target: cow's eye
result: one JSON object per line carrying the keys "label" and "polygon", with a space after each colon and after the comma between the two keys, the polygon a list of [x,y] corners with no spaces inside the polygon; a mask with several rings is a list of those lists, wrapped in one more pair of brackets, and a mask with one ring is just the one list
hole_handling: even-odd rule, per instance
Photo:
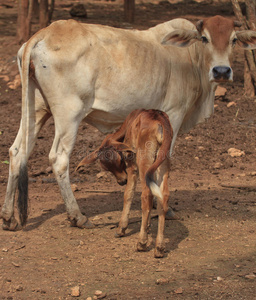
{"label": "cow's eye", "polygon": [[207,38],[204,36],[202,36],[201,39],[204,44],[207,44],[209,42]]}
{"label": "cow's eye", "polygon": [[237,40],[237,38],[234,38],[232,41],[233,46],[236,44]]}

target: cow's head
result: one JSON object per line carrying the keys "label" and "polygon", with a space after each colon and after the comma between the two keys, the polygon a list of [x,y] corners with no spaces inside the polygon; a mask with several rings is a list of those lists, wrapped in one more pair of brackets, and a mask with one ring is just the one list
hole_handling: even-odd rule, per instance
{"label": "cow's head", "polygon": [[205,67],[209,73],[209,82],[224,82],[233,80],[233,72],[231,66],[232,51],[236,43],[244,49],[256,49],[256,31],[247,30],[241,31],[235,31],[235,27],[240,27],[241,23],[219,16],[215,16],[207,19],[198,21],[196,25],[196,30],[177,29],[170,33],[163,39],[162,44],[180,47],[187,47],[196,42],[202,42],[204,49],[204,61]]}
{"label": "cow's head", "polygon": [[99,160],[101,166],[104,170],[109,171],[114,175],[119,185],[125,185],[127,182],[127,178],[125,158],[124,152],[133,152],[128,146],[123,143],[112,140],[107,140],[97,149],[89,155],[84,158],[78,165],[76,169],[77,171],[82,165],[87,165]]}

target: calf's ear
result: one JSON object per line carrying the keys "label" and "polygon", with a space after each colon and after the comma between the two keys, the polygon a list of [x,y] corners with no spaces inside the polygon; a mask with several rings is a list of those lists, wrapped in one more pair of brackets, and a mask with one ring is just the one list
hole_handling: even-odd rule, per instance
{"label": "calf's ear", "polygon": [[124,143],[116,141],[111,141],[111,145],[118,151],[125,152],[129,152],[127,151],[135,153],[136,152],[132,149],[131,148],[131,147]]}
{"label": "calf's ear", "polygon": [[75,172],[82,166],[90,164],[94,162],[98,159],[98,155],[99,151],[98,149],[96,150],[84,158],[78,165],[75,170]]}
{"label": "calf's ear", "polygon": [[256,49],[256,31],[250,30],[244,30],[242,31],[238,31],[236,32],[237,40],[238,45],[246,50]]}
{"label": "calf's ear", "polygon": [[194,30],[187,30],[179,29],[171,32],[165,36],[161,43],[164,45],[170,45],[178,47],[187,47],[191,45],[197,41],[200,40],[200,36],[198,31]]}

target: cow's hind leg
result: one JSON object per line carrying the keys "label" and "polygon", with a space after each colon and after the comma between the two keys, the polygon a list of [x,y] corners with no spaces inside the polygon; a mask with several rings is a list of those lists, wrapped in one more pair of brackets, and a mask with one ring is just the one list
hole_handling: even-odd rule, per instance
{"label": "cow's hind leg", "polygon": [[[19,174],[20,170],[21,154],[22,131],[20,126],[18,133],[13,144],[9,150],[10,163],[9,168],[9,175],[6,194],[5,201],[2,208],[1,215],[3,219],[3,230],[15,230],[19,229],[18,223],[14,215],[14,210],[15,194],[18,182]],[[51,114],[44,109],[40,109],[35,111],[35,123],[31,124],[29,135],[30,135],[29,140],[27,152],[28,156],[29,156],[33,149],[36,141],[37,136],[40,130],[48,118],[49,118]],[[42,104],[38,99],[38,107]]]}
{"label": "cow's hind leg", "polygon": [[69,111],[65,112],[64,107],[63,110],[59,111],[60,115],[54,116],[55,126],[55,136],[51,150],[49,156],[50,163],[52,164],[53,170],[60,189],[61,194],[65,204],[69,220],[72,226],[76,226],[80,228],[90,228],[94,227],[92,223],[88,220],[88,218],[81,213],[79,207],[71,189],[70,183],[69,172],[69,161],[70,155],[73,149],[74,145],[79,124],[82,119],[78,112],[76,116],[74,112]]}

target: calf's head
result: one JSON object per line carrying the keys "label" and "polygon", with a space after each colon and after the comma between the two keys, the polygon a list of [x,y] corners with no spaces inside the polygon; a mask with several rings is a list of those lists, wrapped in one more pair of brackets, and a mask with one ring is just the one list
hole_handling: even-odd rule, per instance
{"label": "calf's head", "polygon": [[235,31],[235,27],[240,27],[241,23],[219,16],[215,16],[207,19],[198,21],[196,25],[196,30],[177,29],[170,33],[163,39],[162,44],[180,47],[187,47],[196,42],[201,42],[202,46],[199,51],[203,52],[197,54],[203,56],[203,68],[207,70],[209,75],[209,81],[217,83],[231,81],[233,80],[233,72],[231,66],[232,54],[234,46],[237,44],[245,49],[256,49],[256,32],[251,30]]}
{"label": "calf's head", "polygon": [[87,165],[99,160],[100,164],[103,169],[112,173],[115,177],[119,185],[125,185],[127,182],[126,164],[125,161],[124,152],[128,151],[131,152],[128,146],[123,143],[110,140],[108,140],[97,149],[89,155],[84,158],[78,165],[76,169],[77,171],[82,165]]}

